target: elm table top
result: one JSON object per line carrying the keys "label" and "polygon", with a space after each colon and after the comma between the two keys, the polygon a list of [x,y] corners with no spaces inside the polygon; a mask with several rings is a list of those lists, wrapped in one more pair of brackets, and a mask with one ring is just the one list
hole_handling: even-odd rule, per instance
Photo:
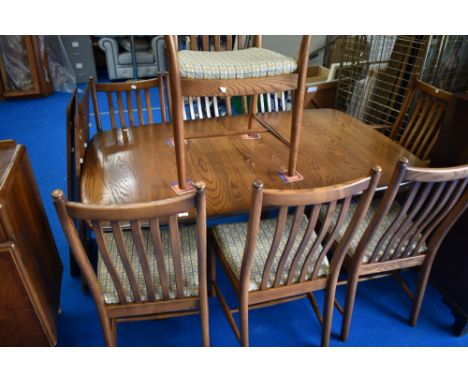
{"label": "elm table top", "polygon": [[[300,189],[332,185],[368,175],[370,168],[377,163],[383,170],[379,186],[383,187],[388,184],[395,164],[400,157],[407,157],[412,166],[424,166],[423,162],[393,141],[369,126],[340,111],[330,109],[304,110],[297,171],[304,176],[304,180],[285,185],[277,175],[278,171],[287,169],[289,149],[285,142],[289,137],[291,114],[287,112],[262,114],[257,118],[264,123],[257,123],[253,129],[261,134],[259,140],[247,140],[240,138],[247,125],[247,116],[237,116],[185,122],[187,177],[195,181],[202,181],[206,184],[207,216],[220,216],[247,211],[251,200],[251,185],[254,180],[261,179],[267,188],[290,189]],[[81,197],[83,202],[95,204],[112,204],[146,202],[176,196],[170,184],[176,183],[177,177],[174,148],[168,141],[173,136],[170,124],[112,130],[96,134],[90,143],[85,156],[81,184]],[[281,141],[272,131],[284,137]]]}

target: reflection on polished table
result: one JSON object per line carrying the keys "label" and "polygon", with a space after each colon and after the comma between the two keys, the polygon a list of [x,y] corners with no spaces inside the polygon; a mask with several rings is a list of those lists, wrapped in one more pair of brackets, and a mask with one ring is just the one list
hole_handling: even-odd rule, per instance
{"label": "reflection on polished table", "polygon": [[[247,128],[248,116],[235,116],[185,122],[187,175],[189,179],[206,182],[207,216],[218,216],[247,211],[251,201],[251,185],[254,180],[261,179],[267,188],[288,189],[301,189],[331,185],[366,176],[373,165],[380,165],[383,170],[379,186],[383,187],[388,183],[396,161],[402,157],[407,157],[411,166],[423,166],[423,162],[393,141],[367,125],[342,112],[331,109],[304,110],[297,171],[305,178],[301,181],[285,185],[276,173],[287,168],[289,151],[288,146],[291,112],[260,114],[253,131],[260,133],[260,140],[246,140],[241,137]],[[170,185],[177,181],[177,174],[174,148],[171,143],[172,131],[170,124],[165,124],[106,131],[94,136],[87,150],[84,162],[81,183],[82,202],[101,205],[144,202],[176,196]]]}

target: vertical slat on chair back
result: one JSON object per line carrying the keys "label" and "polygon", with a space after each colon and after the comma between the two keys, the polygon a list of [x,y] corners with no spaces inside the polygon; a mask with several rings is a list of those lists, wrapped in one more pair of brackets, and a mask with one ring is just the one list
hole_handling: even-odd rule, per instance
{"label": "vertical slat on chair back", "polygon": [[[246,39],[245,36],[233,35],[190,35],[188,39],[187,49],[201,51],[229,51],[237,49],[241,49],[245,48],[245,43]],[[260,42],[253,42],[259,44]]]}
{"label": "vertical slat on chair back", "polygon": [[[349,210],[351,199],[362,192],[359,205],[355,212],[342,241],[333,255],[335,260],[334,269],[338,271],[337,267],[341,266],[341,261],[367,210],[380,177],[381,169],[376,166],[371,172],[371,176],[346,183],[329,187],[308,190],[292,191],[263,190],[263,185],[259,182],[254,183],[254,204],[251,209],[247,238],[241,272],[241,282],[248,286],[260,219],[260,214],[252,214],[252,211],[258,211],[264,208],[279,208],[275,231],[262,272],[261,290],[284,285],[289,285],[315,279],[320,276],[320,268],[328,252],[332,247],[338,234],[342,228]],[[318,220],[321,209],[325,209],[325,218],[319,228]],[[304,214],[307,210],[307,223],[304,228]],[[287,216],[290,211],[294,211],[292,215]],[[335,217],[338,210],[338,218]]]}
{"label": "vertical slat on chair back", "polygon": [[436,141],[451,97],[451,93],[449,93],[418,80],[413,77],[409,89],[407,97],[398,117],[391,134],[392,138],[397,139],[400,144],[414,154],[423,160],[427,160]]}
{"label": "vertical slat on chair back", "polygon": [[[66,202],[60,190],[52,193],[57,211],[78,263],[87,268],[86,255],[80,243],[73,240],[77,233],[73,226],[67,225],[67,219],[76,219],[89,221],[94,232],[102,261],[109,275],[119,303],[123,305],[134,302],[164,300],[185,297],[184,288],[187,282],[183,264],[179,231],[178,214],[188,212],[195,209],[197,217],[198,262],[200,266],[206,265],[206,221],[203,183],[195,184],[196,191],[170,199],[155,202],[107,207],[70,202]],[[170,238],[170,255],[164,254],[165,246],[162,240],[163,230],[167,230]],[[94,285],[98,283],[96,276],[93,271],[87,282]],[[153,261],[157,265],[158,277],[154,278],[151,270]],[[206,282],[206,273],[199,272],[204,278],[199,285]],[[129,247],[129,236],[131,236],[131,246]],[[88,268],[84,274],[91,274]]]}
{"label": "vertical slat on chair back", "polygon": [[291,110],[292,98],[292,92],[290,91],[285,92],[271,93],[263,94],[259,96],[259,107],[258,109],[260,113],[273,112],[283,111],[287,111]]}
{"label": "vertical slat on chair back", "polygon": [[[444,227],[448,227],[455,222],[457,216],[467,207],[468,201],[468,165],[443,169],[419,168],[407,168],[407,160],[402,159],[397,165],[388,189],[356,250],[356,254],[362,258],[366,247],[371,241],[374,234],[384,219],[391,220],[385,231],[380,237],[369,259],[370,263],[381,262],[406,258],[428,252],[428,250],[437,248],[447,231]],[[399,211],[388,215],[393,205]],[[433,234],[442,227],[444,231],[437,235]],[[401,182],[410,183],[400,187]],[[435,237],[438,242],[433,242]],[[397,196],[401,198],[397,200]]]}
{"label": "vertical slat on chair back", "polygon": [[[165,86],[165,75],[161,74],[158,78],[149,80],[135,81],[120,83],[96,83],[91,79],[90,81],[92,92],[96,124],[98,132],[103,130],[103,116],[108,113],[108,118],[109,124],[112,129],[133,127],[153,124],[160,122],[165,123],[168,121],[167,116]],[[107,112],[103,113],[99,109],[97,95],[99,93],[106,93]],[[158,113],[155,113],[156,107],[152,102],[151,89],[157,89],[160,107]]]}
{"label": "vertical slat on chair back", "polygon": [[[192,120],[219,117],[226,115],[232,115],[232,101],[231,97],[183,97],[185,106],[184,113],[184,120]],[[268,93],[259,95],[258,110],[259,113],[286,111],[291,111],[291,91],[286,92]],[[241,114],[249,114],[249,103],[246,96],[242,96],[241,101]]]}

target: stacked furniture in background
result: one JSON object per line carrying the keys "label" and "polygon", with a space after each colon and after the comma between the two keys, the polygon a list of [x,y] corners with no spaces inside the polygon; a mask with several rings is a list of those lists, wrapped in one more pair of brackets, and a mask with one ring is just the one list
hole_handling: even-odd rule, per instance
{"label": "stacked furniture in background", "polygon": [[402,105],[403,99],[408,87],[409,80],[412,74],[421,73],[423,66],[426,49],[430,36],[388,35],[351,35],[342,37],[339,46],[339,68],[336,103],[336,108],[362,120],[367,123],[376,124],[393,124]]}
{"label": "stacked furniture in background", "polygon": [[[134,78],[130,39],[128,36],[103,36],[99,39],[98,46],[106,53],[106,59],[108,76],[110,80],[125,79],[130,79]],[[137,36],[134,40],[136,54],[137,78],[144,78],[157,77],[160,72],[166,71],[166,62],[163,36],[155,36],[151,38],[147,36]]]}
{"label": "stacked furniture in background", "polygon": [[86,35],[81,35],[75,36],[65,35],[60,37],[65,49],[72,68],[73,68],[77,83],[82,83],[87,82],[89,77],[96,77],[96,67],[91,37]]}
{"label": "stacked furniture in background", "polygon": [[49,72],[49,68],[45,51],[40,48],[39,36],[25,36],[18,35],[14,36],[0,36],[0,99],[15,97],[43,95],[49,95],[52,91],[51,77]]}

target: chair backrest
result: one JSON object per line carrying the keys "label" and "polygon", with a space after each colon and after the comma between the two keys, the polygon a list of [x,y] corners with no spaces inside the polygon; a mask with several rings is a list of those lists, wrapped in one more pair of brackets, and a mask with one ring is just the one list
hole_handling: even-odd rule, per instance
{"label": "chair backrest", "polygon": [[229,51],[239,49],[243,49],[253,44],[254,47],[261,47],[261,36],[229,35],[188,35],[185,39],[187,49],[198,51]]}
{"label": "chair backrest", "polygon": [[[307,280],[313,280],[319,277],[320,266],[328,252],[332,247],[345,221],[353,197],[362,194],[357,208],[343,238],[333,253],[331,269],[334,278],[337,278],[345,254],[370,204],[380,177],[381,169],[377,166],[371,170],[370,176],[334,186],[305,190],[263,190],[263,184],[259,181],[253,183],[253,200],[251,205],[246,242],[240,277],[242,290],[248,290],[253,259],[256,249],[256,243],[259,230],[262,208],[279,208],[275,232],[262,273],[261,290],[280,286],[286,264],[290,264],[287,278],[284,286],[304,282],[312,264],[316,263],[311,276]],[[307,228],[303,230],[302,237],[298,237],[299,228],[307,206],[309,210]],[[285,229],[288,212],[294,208],[293,220],[288,233]],[[288,235],[287,241],[282,253],[278,255],[279,244],[283,235]],[[326,215],[316,235],[321,209],[326,209]],[[269,282],[272,272],[275,272],[274,282],[269,287]],[[301,244],[295,249],[294,243],[299,239]],[[337,219],[332,219],[339,208],[339,215]]]}
{"label": "chair backrest", "polygon": [[407,95],[396,121],[392,129],[391,138],[397,140],[403,147],[423,160],[427,160],[436,141],[452,94],[437,88],[422,81],[418,80],[413,76],[410,83]]}
{"label": "chair backrest", "polygon": [[78,96],[75,103],[76,107],[74,115],[74,121],[72,141],[73,155],[73,169],[75,190],[74,197],[75,201],[80,199],[80,183],[82,166],[86,150],[90,137],[89,106],[89,88],[87,85],[80,100],[78,102]]}
{"label": "chair backrest", "polygon": [[[134,81],[115,83],[96,83],[92,77],[89,82],[91,90],[96,127],[97,131],[103,131],[104,126],[100,117],[104,115],[108,112],[110,125],[112,129],[123,128],[147,125],[161,122],[165,124],[168,120],[167,116],[166,99],[167,97],[164,91],[165,76],[162,73],[158,78],[147,80]],[[157,89],[159,97],[159,103],[160,109],[156,115],[153,111],[158,109],[153,107],[151,97],[151,89]],[[107,98],[107,105],[108,109],[106,113],[100,111],[98,99],[98,93],[105,93]]]}
{"label": "chair backrest", "polygon": [[[53,201],[62,226],[77,262],[89,286],[96,304],[103,307],[103,296],[95,273],[73,224],[73,219],[89,222],[96,238],[102,260],[109,274],[118,296],[119,304],[124,305],[144,300],[149,302],[156,301],[156,291],[153,277],[150,272],[150,263],[155,260],[157,265],[162,296],[158,301],[173,299],[172,292],[176,298],[184,298],[184,287],[185,283],[179,229],[178,214],[196,210],[198,261],[200,282],[206,283],[206,273],[200,269],[206,265],[206,205],[203,183],[196,183],[196,191],[169,199],[146,203],[106,206],[67,202],[61,190],[55,190],[52,194]],[[169,232],[172,261],[172,266],[166,261],[161,236],[161,225],[167,223]],[[130,227],[134,248],[138,255],[136,260],[131,261],[124,240],[123,227]],[[154,249],[155,259],[148,257],[142,229],[149,229],[148,235]],[[144,280],[144,293],[139,287],[136,276],[138,268],[142,272]],[[110,248],[105,235],[113,234],[114,248]],[[123,276],[128,280],[131,296],[125,293]],[[123,265],[124,275],[117,272],[117,262]],[[175,291],[170,288],[172,276],[175,280]],[[118,256],[111,256],[118,251]]]}
{"label": "chair backrest", "polygon": [[66,129],[67,171],[67,195],[70,200],[76,200],[76,195],[75,172],[74,140],[75,128],[75,116],[77,109],[77,92],[75,88],[71,96],[66,108]]}
{"label": "chair backrest", "polygon": [[[366,262],[371,263],[391,261],[427,254],[434,256],[448,231],[458,218],[468,206],[468,165],[448,168],[420,168],[408,167],[407,159],[402,159],[397,164],[387,190],[357,247],[353,259],[357,265],[361,263],[367,251],[373,250]],[[385,227],[384,231],[375,245],[369,246],[379,227]],[[383,226],[384,219],[390,221]]]}

